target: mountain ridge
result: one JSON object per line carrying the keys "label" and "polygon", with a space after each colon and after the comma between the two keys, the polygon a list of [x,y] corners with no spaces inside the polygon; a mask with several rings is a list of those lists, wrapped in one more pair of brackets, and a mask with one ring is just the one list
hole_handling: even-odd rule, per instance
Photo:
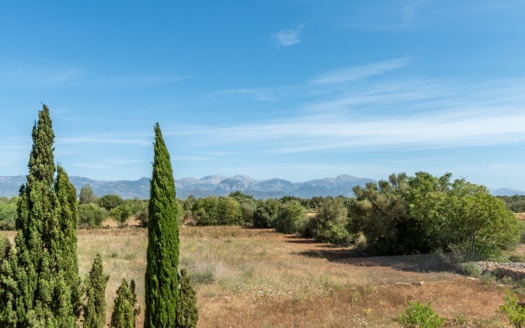
{"label": "mountain ridge", "polygon": [[[220,175],[209,175],[199,179],[188,177],[175,180],[177,197],[183,199],[191,195],[197,198],[201,198],[209,196],[226,196],[233,192],[240,191],[257,199],[276,198],[287,196],[294,196],[302,198],[311,198],[315,196],[325,197],[330,196],[335,197],[341,195],[347,197],[355,197],[352,189],[356,186],[364,186],[369,182],[377,183],[376,180],[348,175],[340,175],[334,178],[315,179],[302,182],[293,182],[279,178],[275,178],[263,180],[257,180],[247,175],[237,175],[229,177]],[[82,187],[89,184],[95,195],[100,196],[111,194],[115,194],[125,199],[131,199],[136,198],[145,199],[149,198],[150,179],[145,177],[135,180],[119,180],[111,181],[97,180],[71,175],[70,179],[79,193]],[[26,182],[26,175],[17,176],[0,176],[0,196],[9,197],[18,195],[20,186]],[[525,191],[507,188],[489,189],[494,196],[502,196],[525,195]]]}

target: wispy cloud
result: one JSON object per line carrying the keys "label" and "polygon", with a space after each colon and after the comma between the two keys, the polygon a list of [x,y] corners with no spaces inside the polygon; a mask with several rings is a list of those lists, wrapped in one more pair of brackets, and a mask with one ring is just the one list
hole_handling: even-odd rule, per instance
{"label": "wispy cloud", "polygon": [[95,136],[73,137],[67,137],[57,138],[57,144],[74,144],[76,145],[81,144],[103,144],[124,145],[151,146],[151,140],[144,138],[140,138],[125,136],[109,135],[107,136]]}
{"label": "wispy cloud", "polygon": [[294,85],[288,85],[275,87],[251,88],[242,88],[222,90],[214,92],[215,95],[232,96],[247,96],[259,101],[276,101],[284,98],[320,96],[341,91],[340,84],[362,80],[383,74],[393,70],[399,69],[409,64],[410,60],[410,56],[406,55],[401,57],[380,62],[365,65],[342,68],[323,73],[313,78],[307,82]]}
{"label": "wispy cloud", "polygon": [[[482,146],[502,144],[514,144],[525,141],[525,113],[523,106],[525,95],[517,92],[525,87],[525,80],[510,80],[487,83],[465,84],[421,80],[412,82],[399,82],[383,86],[379,84],[368,84],[366,89],[359,91],[348,91],[333,95],[327,99],[305,106],[303,115],[280,121],[224,127],[206,127],[179,129],[177,133],[202,137],[202,142],[215,145],[218,149],[240,147],[244,144],[257,144],[269,154],[277,154],[315,151],[340,148],[359,149],[397,147],[405,149],[410,148],[444,148],[470,146]],[[380,89],[376,94],[369,90]],[[312,105],[316,110],[312,111]]]}
{"label": "wispy cloud", "polygon": [[19,64],[0,63],[0,86],[47,87],[69,87],[73,86],[94,87],[118,87],[143,86],[165,84],[173,83],[188,79],[188,76],[173,74],[132,74],[120,75],[110,74],[103,72],[94,72],[90,70],[72,66],[54,65],[30,66]]}
{"label": "wispy cloud", "polygon": [[317,84],[330,84],[346,82],[365,79],[374,76],[383,74],[389,71],[401,68],[409,63],[410,57],[406,55],[399,58],[362,66],[343,68],[325,73],[313,79],[310,83]]}
{"label": "wispy cloud", "polygon": [[277,42],[278,46],[291,46],[297,44],[301,42],[300,35],[302,31],[304,25],[300,25],[295,28],[283,30],[277,32],[272,35],[272,39]]}
{"label": "wispy cloud", "polygon": [[4,68],[0,74],[0,85],[17,86],[54,86],[72,82],[78,80],[82,74],[82,70],[75,68],[47,68],[35,67],[29,68],[20,67],[16,68]]}

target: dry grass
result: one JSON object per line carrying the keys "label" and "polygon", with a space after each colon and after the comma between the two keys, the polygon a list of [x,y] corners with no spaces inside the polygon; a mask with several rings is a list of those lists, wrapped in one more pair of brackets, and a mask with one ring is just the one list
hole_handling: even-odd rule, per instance
{"label": "dry grass", "polygon": [[[292,236],[276,234],[269,230],[244,229],[239,227],[183,227],[180,232],[181,244],[181,262],[193,277],[197,291],[199,311],[199,327],[397,327],[393,319],[407,307],[409,300],[430,301],[436,312],[449,319],[446,327],[505,327],[503,318],[495,312],[502,302],[506,289],[500,285],[462,277],[450,272],[439,256],[382,257],[368,258],[350,249],[332,247]],[[136,279],[139,301],[144,301],[143,280],[147,239],[146,229],[137,228],[78,231],[78,248],[80,272],[85,277],[97,252],[102,254],[105,269],[111,276],[107,289],[108,321],[116,290],[122,278]],[[142,327],[142,312],[137,326]]]}

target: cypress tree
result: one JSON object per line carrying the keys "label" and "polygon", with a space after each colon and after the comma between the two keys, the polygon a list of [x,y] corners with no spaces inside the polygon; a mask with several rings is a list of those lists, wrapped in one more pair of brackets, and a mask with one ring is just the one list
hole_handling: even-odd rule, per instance
{"label": "cypress tree", "polygon": [[84,307],[84,319],[83,328],[101,328],[105,326],[106,305],[105,294],[107,283],[109,279],[109,275],[104,275],[102,259],[100,254],[97,254],[95,258],[86,283],[86,303]]}
{"label": "cypress tree", "polygon": [[16,295],[18,295],[18,286],[15,279],[16,278],[17,266],[16,253],[14,249],[11,245],[7,237],[3,236],[0,239],[0,327],[11,328],[15,328],[18,320],[17,318],[16,303]]}
{"label": "cypress tree", "polygon": [[55,327],[57,323],[52,310],[53,304],[53,295],[56,282],[53,273],[56,269],[53,251],[61,247],[52,244],[57,234],[58,228],[58,214],[60,207],[53,189],[55,168],[53,153],[54,134],[48,108],[44,105],[39,114],[39,118],[32,131],[33,144],[28,166],[29,170],[26,184],[20,188],[20,196],[18,202],[18,216],[16,222],[18,233],[15,239],[18,261],[18,271],[16,275],[18,279],[19,291],[17,307],[19,326],[40,326]]}
{"label": "cypress tree", "polygon": [[191,282],[190,277],[185,268],[181,269],[180,282],[179,298],[177,306],[177,328],[195,328],[197,324],[198,318],[198,309],[196,305],[196,293]]}
{"label": "cypress tree", "polygon": [[150,187],[150,197],[148,207],[148,234],[147,263],[145,277],[145,328],[175,327],[178,295],[178,276],[179,242],[178,219],[175,186],[169,153],[164,142],[160,127],[157,122],[154,128],[155,136],[153,169]]}
{"label": "cypress tree", "polygon": [[110,327],[113,328],[135,328],[135,317],[138,312],[135,308],[136,297],[133,286],[135,281],[131,280],[132,284],[129,287],[125,279],[123,279],[120,286],[117,290],[117,295],[114,301],[114,308],[112,313]]}
{"label": "cypress tree", "polygon": [[[64,281],[61,285],[68,290],[62,292],[58,291],[57,297],[61,297],[66,304],[62,306],[68,307],[67,311],[61,309],[62,315],[74,318],[78,316],[80,308],[80,296],[79,292],[80,284],[80,278],[78,270],[77,249],[78,206],[75,187],[70,181],[68,176],[64,169],[59,165],[57,168],[57,176],[55,186],[55,192],[58,198],[60,205],[59,222],[58,226],[59,230],[59,234],[55,240],[58,247],[55,253],[56,257],[57,268]],[[64,297],[64,293],[69,294]],[[69,317],[68,321],[72,320]]]}

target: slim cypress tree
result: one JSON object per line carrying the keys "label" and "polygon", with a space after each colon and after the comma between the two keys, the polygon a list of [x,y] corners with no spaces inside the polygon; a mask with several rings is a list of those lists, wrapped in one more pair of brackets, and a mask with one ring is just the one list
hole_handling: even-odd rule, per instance
{"label": "slim cypress tree", "polygon": [[177,307],[177,328],[195,328],[197,324],[198,318],[198,309],[196,305],[196,293],[194,289],[189,275],[184,267],[181,271],[180,279],[180,283],[179,300]]}
{"label": "slim cypress tree", "polygon": [[[76,318],[78,316],[80,308],[80,295],[79,291],[80,285],[80,278],[78,269],[77,250],[77,241],[78,207],[75,188],[64,169],[59,165],[57,168],[57,176],[55,184],[55,192],[58,198],[60,205],[60,209],[58,226],[59,232],[55,242],[57,249],[55,253],[58,272],[62,275],[64,280],[62,284],[66,291],[58,291],[57,298],[62,299],[68,304],[60,305],[69,308],[58,310],[65,316]],[[71,318],[66,320],[70,322]]]}
{"label": "slim cypress tree", "polygon": [[106,305],[105,292],[109,276],[104,274],[103,269],[103,265],[101,255],[97,254],[95,258],[86,283],[86,303],[84,307],[84,319],[83,328],[101,328],[105,326]]}
{"label": "slim cypress tree", "polygon": [[160,127],[157,122],[154,128],[155,136],[153,170],[150,188],[150,196],[148,208],[148,234],[147,263],[145,277],[145,328],[175,327],[178,295],[178,271],[179,249],[178,212],[177,208],[175,186],[169,153],[164,142]]}

